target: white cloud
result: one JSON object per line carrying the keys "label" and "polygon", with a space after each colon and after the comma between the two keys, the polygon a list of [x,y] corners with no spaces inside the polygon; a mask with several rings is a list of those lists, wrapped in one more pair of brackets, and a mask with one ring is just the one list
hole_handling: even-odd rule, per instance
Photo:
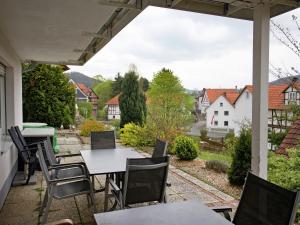
{"label": "white cloud", "polygon": [[[123,75],[128,69],[129,64],[134,63],[138,68],[142,75],[151,80],[153,74],[163,67],[169,68],[175,72],[180,78],[186,88],[195,89],[200,89],[204,87],[233,87],[237,85],[240,87],[246,84],[251,84],[252,80],[252,22],[206,15],[162,8],[149,7],[143,12],[128,25],[101,50],[90,60],[83,67],[75,67],[71,66],[71,70],[81,72],[91,76],[101,74],[108,78],[112,78],[120,71]],[[282,66],[283,65],[289,66],[298,64],[299,59],[285,47],[271,36],[270,57],[270,62],[274,65]],[[300,10],[285,14],[274,19],[276,21],[284,25],[290,25],[291,17],[292,13],[298,15]]]}

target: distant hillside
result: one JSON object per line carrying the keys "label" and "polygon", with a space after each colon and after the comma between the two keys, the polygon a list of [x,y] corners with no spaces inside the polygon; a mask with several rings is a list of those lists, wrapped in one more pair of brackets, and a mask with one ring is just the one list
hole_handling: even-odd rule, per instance
{"label": "distant hillside", "polygon": [[296,78],[299,83],[300,81],[300,75],[295,75],[297,76],[292,76],[288,77],[280,78],[271,82],[270,83],[270,84],[275,85],[286,84],[290,84],[293,80],[294,79]]}
{"label": "distant hillside", "polygon": [[66,73],[67,76],[75,82],[78,83],[82,83],[89,87],[90,88],[92,88],[95,84],[101,82],[95,79],[78,72],[69,72],[71,73]]}

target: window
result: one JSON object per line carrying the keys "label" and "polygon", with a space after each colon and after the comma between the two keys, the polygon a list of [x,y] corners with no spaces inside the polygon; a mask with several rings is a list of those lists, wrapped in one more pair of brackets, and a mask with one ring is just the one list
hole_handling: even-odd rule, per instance
{"label": "window", "polygon": [[224,111],[224,115],[227,116],[229,115],[229,111]]}
{"label": "window", "polygon": [[218,126],[218,121],[215,120],[214,123],[215,126]]}
{"label": "window", "polygon": [[[6,118],[5,111],[6,113],[5,104],[5,68],[0,62],[0,137],[5,133],[6,127]],[[0,142],[1,144],[1,140],[0,138]]]}
{"label": "window", "polygon": [[228,126],[228,121],[224,121],[224,126]]}
{"label": "window", "polygon": [[218,115],[218,111],[214,111],[214,115]]}
{"label": "window", "polygon": [[221,107],[223,107],[223,103],[221,101],[220,106]]}

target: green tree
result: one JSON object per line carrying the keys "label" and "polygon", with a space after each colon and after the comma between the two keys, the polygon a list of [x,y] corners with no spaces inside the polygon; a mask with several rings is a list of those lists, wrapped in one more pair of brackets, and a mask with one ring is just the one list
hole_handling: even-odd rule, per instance
{"label": "green tree", "polygon": [[103,109],[103,108],[108,100],[113,97],[112,89],[112,85],[113,81],[111,80],[106,80],[96,85],[93,89],[95,93],[96,93],[99,98],[98,107],[99,109]]}
{"label": "green tree", "polygon": [[190,121],[192,117],[191,113],[192,107],[190,104],[190,97],[186,94],[182,85],[178,77],[174,75],[172,71],[164,68],[156,74],[155,74],[147,94],[148,99],[149,99],[147,107],[148,114],[147,115],[147,125],[156,132],[155,136],[163,138],[171,142],[177,135],[182,133],[186,124]]}
{"label": "green tree", "polygon": [[241,127],[240,136],[238,137],[234,146],[233,160],[228,174],[229,181],[231,184],[238,185],[242,185],[244,184],[247,173],[250,171],[251,167],[251,136],[252,138],[250,126],[249,127],[245,125]]}
{"label": "green tree", "polygon": [[85,118],[88,119],[92,118],[92,114],[93,108],[92,103],[83,101],[82,102],[78,102],[77,104],[78,106],[79,114]]}
{"label": "green tree", "polygon": [[139,83],[141,88],[144,92],[148,91],[149,87],[149,81],[145,78],[142,77],[139,79]]}
{"label": "green tree", "polygon": [[122,84],[121,94],[119,98],[120,102],[121,119],[120,123],[120,127],[123,128],[125,124],[132,122],[136,124],[142,125],[145,119],[146,115],[146,105],[145,101],[146,99],[144,95],[142,90],[140,88],[138,80],[138,77],[134,71],[130,71],[125,74]]}
{"label": "green tree", "polygon": [[38,65],[35,67],[31,67],[30,64],[26,64],[22,66],[24,71],[22,79],[23,87],[23,113],[24,121],[29,122],[44,122],[51,126],[59,127],[64,123],[73,123],[75,115],[75,90],[74,86],[70,84],[68,78],[63,73],[61,66],[45,65]]}
{"label": "green tree", "polygon": [[119,72],[116,77],[115,77],[113,82],[112,85],[112,95],[115,96],[119,94],[121,92],[122,84],[124,77],[121,76]]}

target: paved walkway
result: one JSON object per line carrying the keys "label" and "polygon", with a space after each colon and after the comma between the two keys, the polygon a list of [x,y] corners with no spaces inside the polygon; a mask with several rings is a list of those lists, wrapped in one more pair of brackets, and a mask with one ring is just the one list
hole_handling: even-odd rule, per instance
{"label": "paved walkway", "polygon": [[[42,177],[41,172],[37,172],[37,183],[34,185],[12,187],[6,201],[4,206],[0,212],[0,225],[33,225],[37,224],[38,218],[38,212],[44,193],[46,185]],[[168,181],[172,184],[167,189],[168,202],[175,202],[189,200],[193,199],[198,200],[208,205],[229,205],[236,206],[236,201],[231,197],[223,193],[209,185],[191,176],[186,173],[171,166]],[[94,224],[92,211],[87,204],[87,199],[84,195],[78,197],[61,200],[53,200],[48,219],[49,222],[65,218],[70,218],[77,224]],[[61,153],[73,153],[77,152],[81,149],[88,149],[90,145],[81,145],[80,141],[75,137],[65,137],[58,140],[61,146]],[[103,212],[103,207],[104,193],[96,193],[96,206],[98,212]],[[97,176],[97,186],[103,186],[103,176]],[[80,156],[76,159],[72,158],[72,161],[81,161]]]}

